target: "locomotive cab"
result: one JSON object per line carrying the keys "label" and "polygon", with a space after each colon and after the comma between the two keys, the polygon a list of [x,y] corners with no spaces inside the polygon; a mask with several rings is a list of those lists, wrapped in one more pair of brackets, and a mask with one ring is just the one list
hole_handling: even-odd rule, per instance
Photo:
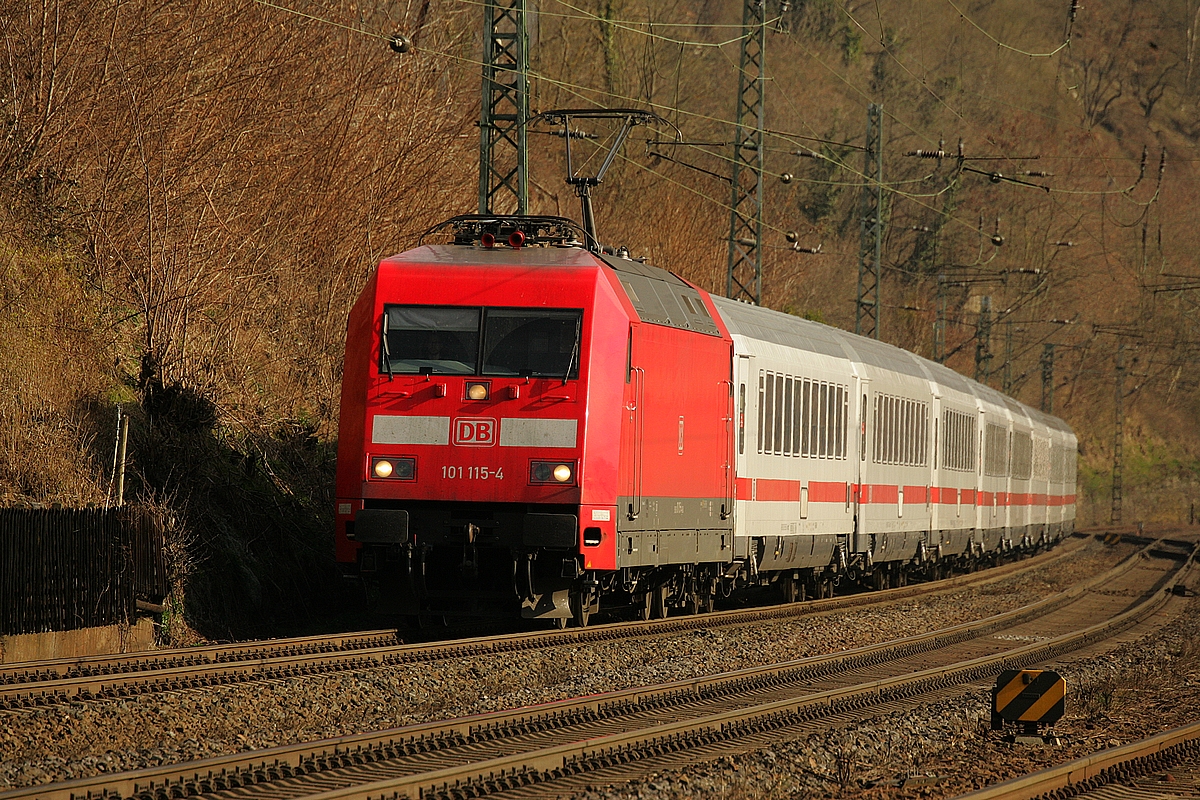
{"label": "locomotive cab", "polygon": [[523,247],[474,242],[420,247],[381,262],[350,314],[345,361],[337,479],[337,560],[348,573],[365,577],[380,590],[380,610],[409,614],[472,615],[511,614],[520,606],[525,616],[567,618],[569,589],[580,590],[585,570],[611,566],[615,551],[617,458],[610,445],[618,438],[629,324],[619,293],[594,256],[579,247]]}

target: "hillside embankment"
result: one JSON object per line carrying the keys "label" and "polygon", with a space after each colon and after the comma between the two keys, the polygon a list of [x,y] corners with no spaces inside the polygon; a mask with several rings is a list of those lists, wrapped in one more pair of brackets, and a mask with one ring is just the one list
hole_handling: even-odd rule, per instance
{"label": "hillside embankment", "polygon": [[[333,471],[345,316],[374,263],[409,246],[431,223],[477,207],[480,5],[446,0],[367,7],[342,0],[298,0],[287,8],[252,1],[45,3],[0,12],[7,79],[0,95],[0,504],[112,503],[116,409],[131,416],[128,497],[157,506],[172,520],[176,602],[172,635],[240,636],[303,628],[344,602],[330,560]],[[1196,490],[1200,451],[1196,313],[1198,75],[1196,0],[1066,2],[1049,4],[807,0],[782,13],[768,3],[763,266],[763,304],[853,330],[868,102],[883,106],[882,337],[1007,390],[1030,405],[1050,404],[1080,435],[1080,520],[1106,522],[1110,513],[1117,385],[1121,379],[1124,521],[1186,521]],[[531,19],[531,105],[535,110],[589,105],[653,107],[697,147],[653,144],[671,131],[636,131],[595,196],[601,237],[724,294],[732,150],[743,7],[732,0],[590,0],[541,4]],[[577,199],[563,181],[562,140],[545,125],[530,128],[531,211],[575,216]],[[612,131],[576,143],[585,161]],[[407,54],[387,47],[396,32],[412,39]]]}

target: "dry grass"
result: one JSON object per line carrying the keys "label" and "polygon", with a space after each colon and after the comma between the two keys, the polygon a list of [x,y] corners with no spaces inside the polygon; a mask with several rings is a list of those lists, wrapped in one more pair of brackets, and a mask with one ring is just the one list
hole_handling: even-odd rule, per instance
{"label": "dry grass", "polygon": [[[10,82],[1,87],[0,189],[7,210],[0,229],[0,502],[103,503],[110,490],[115,405],[133,409],[131,492],[174,509],[192,567],[185,574],[193,611],[211,627],[287,598],[327,597],[329,494],[345,315],[374,262],[409,245],[432,221],[475,207],[477,6],[431,4],[366,8],[347,0],[295,6],[350,28],[412,35],[417,51],[400,58],[378,40],[250,2],[110,0],[83,6],[47,1],[0,13]],[[860,6],[821,1],[794,5],[787,33],[769,38],[768,127],[847,144],[823,146],[808,138],[771,138],[767,156],[764,294],[767,305],[853,329],[865,101],[884,104],[888,231],[885,249],[883,337],[923,354],[931,353],[936,274],[962,264],[1003,278],[948,293],[950,365],[972,375],[979,295],[1015,312],[1014,393],[1037,405],[1042,340],[1058,341],[1055,409],[1078,428],[1094,482],[1083,516],[1102,518],[1111,421],[1114,338],[1091,324],[1129,323],[1145,336],[1131,359],[1131,443],[1145,443],[1146,480],[1126,483],[1129,514],[1184,508],[1194,487],[1178,469],[1164,483],[1162,464],[1189,465],[1199,450],[1200,379],[1192,373],[1197,321],[1186,296],[1156,295],[1148,288],[1189,264],[1200,234],[1188,215],[1198,206],[1191,162],[1172,162],[1158,187],[1154,154],[1192,146],[1200,76],[1190,78],[1181,0],[1151,6],[1111,0],[1087,8],[1076,25],[1080,38],[1056,59],[1034,59],[1000,47],[935,0]],[[534,107],[656,105],[694,140],[730,139],[738,46],[681,46],[674,37],[714,43],[733,29],[661,28],[663,39],[594,19],[542,15],[534,51]],[[724,292],[729,198],[727,151],[716,148],[673,152],[718,176],[648,159],[640,131],[596,193],[601,235],[716,292]],[[904,156],[945,136],[949,150],[963,137],[969,155],[1040,154],[1055,195]],[[988,34],[1018,48],[1042,52],[1060,40],[1065,10],[1006,1],[967,10]],[[740,3],[617,0],[599,9],[618,19],[738,25]],[[562,181],[561,139],[532,136],[532,211],[576,215],[576,199]],[[994,385],[1000,384],[1005,327],[993,327]],[[787,250],[784,231],[824,250],[815,257]],[[1141,144],[1154,147],[1144,179],[1136,180]],[[998,220],[1006,243],[998,250],[986,242]],[[798,158],[796,149],[822,147],[825,159]],[[1148,112],[1155,76],[1163,76],[1162,96]],[[1079,320],[1073,327],[1045,328],[1051,318]],[[1113,78],[1131,91],[1110,99]],[[1000,160],[1006,175],[1029,164]]]}

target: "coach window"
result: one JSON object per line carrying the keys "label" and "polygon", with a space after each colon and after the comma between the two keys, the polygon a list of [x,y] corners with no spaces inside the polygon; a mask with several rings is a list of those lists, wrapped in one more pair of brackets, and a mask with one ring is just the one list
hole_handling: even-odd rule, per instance
{"label": "coach window", "polygon": [[774,407],[775,415],[773,445],[773,453],[777,455],[782,454],[784,427],[783,423],[784,417],[784,389],[785,381],[783,375],[776,375],[775,380],[775,405]]}
{"label": "coach window", "polygon": [[826,458],[829,454],[829,384],[822,383],[821,388],[821,457]]}
{"label": "coach window", "polygon": [[774,447],[775,396],[775,373],[766,372],[766,407],[764,412],[765,426],[762,451],[772,455]]}
{"label": "coach window", "polygon": [[836,444],[835,453],[837,457],[842,458],[845,456],[845,435],[846,413],[846,392],[844,387],[839,386],[837,389],[837,402],[836,407],[837,411],[836,428]]}
{"label": "coach window", "polygon": [[757,422],[758,420],[757,435],[757,449],[760,454],[764,451],[765,394],[764,381],[765,381],[764,372],[760,370],[759,381]]}
{"label": "coach window", "polygon": [[802,448],[803,428],[804,423],[802,413],[804,401],[802,391],[803,393],[804,382],[800,377],[796,377],[793,382],[792,419],[792,454],[801,457],[804,453]]}
{"label": "coach window", "polygon": [[783,440],[782,451],[785,456],[790,456],[792,452],[793,426],[793,377],[787,376],[784,381]]}
{"label": "coach window", "polygon": [[812,413],[811,391],[812,387],[812,382],[808,379],[804,379],[803,384],[802,393],[801,393],[803,404],[803,420],[801,428],[802,440],[802,455],[807,457],[812,455],[812,441],[810,433]]}
{"label": "coach window", "polygon": [[424,306],[387,306],[383,320],[384,346],[380,355],[380,371],[404,374],[436,373],[441,374],[475,374],[477,365],[481,308]]}

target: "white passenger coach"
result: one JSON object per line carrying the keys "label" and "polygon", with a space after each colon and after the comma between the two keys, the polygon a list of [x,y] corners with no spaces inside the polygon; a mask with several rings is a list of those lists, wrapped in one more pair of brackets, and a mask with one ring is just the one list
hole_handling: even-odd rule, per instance
{"label": "white passenger coach", "polygon": [[935,574],[949,565],[968,566],[1014,548],[1033,549],[1071,533],[1074,525],[1077,439],[1067,424],[940,365],[896,347],[793,316],[721,298],[712,297],[734,341],[736,488],[735,553],[753,572],[780,572],[786,596],[829,595],[835,579],[870,577],[878,588],[901,583],[913,568]]}

